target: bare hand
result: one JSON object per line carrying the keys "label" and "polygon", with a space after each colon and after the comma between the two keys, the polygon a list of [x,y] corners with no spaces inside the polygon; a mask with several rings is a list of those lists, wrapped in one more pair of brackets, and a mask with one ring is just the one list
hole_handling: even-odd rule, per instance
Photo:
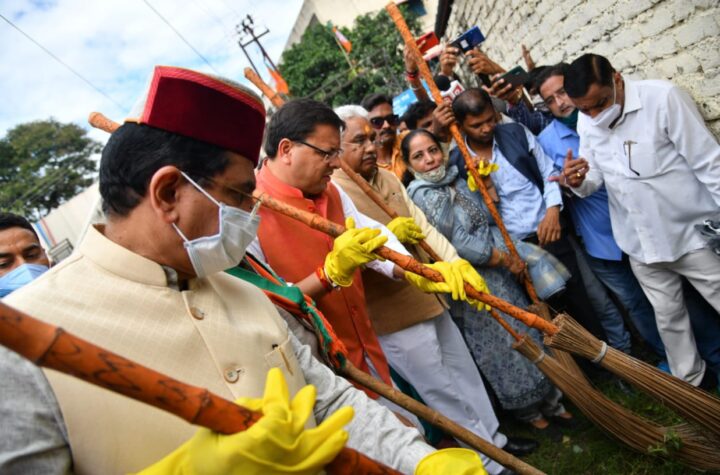
{"label": "bare hand", "polygon": [[456,47],[448,45],[443,50],[440,56],[439,63],[440,61],[440,73],[446,76],[452,77],[454,69],[457,64],[458,60],[458,56],[460,52]]}
{"label": "bare hand", "polygon": [[414,58],[410,50],[406,44],[403,51],[403,58],[405,66],[405,71],[410,73],[414,73],[418,71],[418,67]]}
{"label": "bare hand", "polygon": [[522,96],[521,92],[521,86],[515,87],[510,83],[506,83],[504,79],[500,78],[499,74],[492,77],[493,81],[491,87],[483,86],[483,89],[492,96],[497,97],[513,105],[517,105]]}
{"label": "bare hand", "polygon": [[523,278],[525,271],[526,267],[526,263],[518,256],[508,253],[506,256],[505,265],[508,270],[515,276],[519,279]]}
{"label": "bare hand", "polygon": [[536,67],[533,59],[530,54],[530,53],[524,44],[521,44],[522,54],[524,60],[526,64],[528,71],[532,71]]}
{"label": "bare hand", "polygon": [[449,133],[448,128],[455,120],[451,105],[446,102],[442,102],[433,112],[432,116],[433,120],[432,122],[431,131],[439,138],[444,141],[448,138]]}
{"label": "bare hand", "polygon": [[568,149],[565,159],[561,176],[552,176],[548,178],[548,181],[558,182],[560,185],[568,187],[577,187],[582,184],[589,169],[588,162],[582,158],[573,159],[573,154],[572,149]]}
{"label": "bare hand", "polygon": [[476,49],[472,49],[465,53],[465,55],[468,59],[467,63],[474,74],[483,74],[488,75],[496,74],[505,72],[484,53]]}
{"label": "bare hand", "polygon": [[554,206],[547,209],[545,215],[539,224],[537,230],[538,241],[541,246],[552,243],[560,239],[561,232],[560,219],[559,221],[560,211],[559,206]]}

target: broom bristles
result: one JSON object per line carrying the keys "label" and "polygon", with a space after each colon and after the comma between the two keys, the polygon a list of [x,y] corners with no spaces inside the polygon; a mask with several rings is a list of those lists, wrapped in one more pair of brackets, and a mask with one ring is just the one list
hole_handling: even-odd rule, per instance
{"label": "broom bristles", "polygon": [[692,423],[699,425],[720,437],[720,400],[709,393],[693,386],[650,365],[612,348],[608,348],[606,344],[593,336],[567,314],[561,314],[553,320],[560,330],[554,335],[545,337],[545,343],[550,346],[572,352],[598,363],[604,368],[629,382],[642,391],[657,399]]}
{"label": "broom bristles", "polygon": [[[577,377],[566,371],[557,360],[544,353],[540,347],[530,338],[526,337],[512,345],[515,349],[535,363],[542,372],[597,426],[611,436],[640,453],[678,460],[685,465],[701,470],[720,470],[720,453],[717,449],[720,443],[717,438],[703,436],[692,426],[685,424],[665,428],[631,412],[615,402],[610,400],[585,380],[579,382]],[[676,437],[680,440],[679,449],[666,448],[668,438]]]}

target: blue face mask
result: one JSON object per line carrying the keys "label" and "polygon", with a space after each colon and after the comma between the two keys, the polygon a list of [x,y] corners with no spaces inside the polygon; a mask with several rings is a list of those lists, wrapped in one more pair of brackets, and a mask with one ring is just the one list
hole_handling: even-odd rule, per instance
{"label": "blue face mask", "polygon": [[23,264],[4,275],[0,277],[0,298],[4,297],[34,280],[49,269],[47,266],[38,264]]}

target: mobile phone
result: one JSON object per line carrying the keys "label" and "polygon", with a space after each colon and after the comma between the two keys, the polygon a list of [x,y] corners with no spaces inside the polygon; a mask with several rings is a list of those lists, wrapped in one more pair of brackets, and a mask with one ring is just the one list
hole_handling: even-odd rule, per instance
{"label": "mobile phone", "polygon": [[439,40],[434,31],[426,33],[416,39],[416,43],[417,43],[422,54],[424,54],[433,47],[439,45]]}
{"label": "mobile phone", "polygon": [[502,75],[499,79],[503,79],[507,83],[511,84],[515,87],[522,86],[530,80],[530,76],[521,66],[517,66]]}
{"label": "mobile phone", "polygon": [[456,39],[449,44],[459,49],[464,53],[472,49],[476,46],[483,42],[485,38],[478,26],[475,26],[470,29],[461,35]]}

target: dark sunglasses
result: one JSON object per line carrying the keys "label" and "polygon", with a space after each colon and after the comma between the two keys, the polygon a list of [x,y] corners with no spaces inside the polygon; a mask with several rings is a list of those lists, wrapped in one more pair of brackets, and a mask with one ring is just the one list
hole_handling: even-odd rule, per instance
{"label": "dark sunglasses", "polygon": [[370,122],[373,128],[377,129],[381,129],[384,123],[387,122],[390,126],[394,127],[399,125],[400,119],[397,114],[392,114],[382,117],[375,117],[370,119]]}

